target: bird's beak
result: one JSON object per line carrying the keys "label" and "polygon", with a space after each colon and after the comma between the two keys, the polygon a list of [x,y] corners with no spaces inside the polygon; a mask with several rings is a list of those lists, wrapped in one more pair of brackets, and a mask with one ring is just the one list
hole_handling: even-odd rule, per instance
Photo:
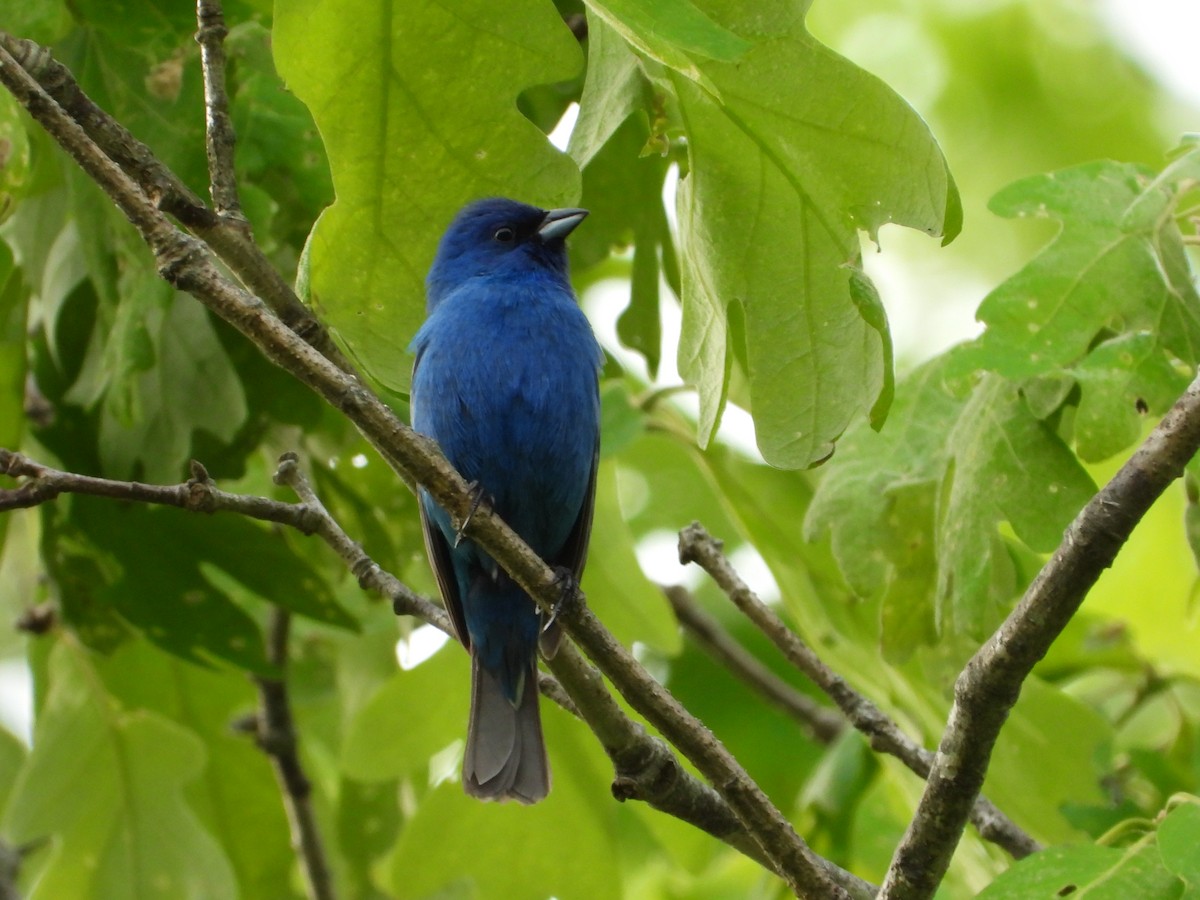
{"label": "bird's beak", "polygon": [[543,244],[550,241],[564,239],[579,225],[588,214],[588,210],[579,208],[561,208],[548,211],[538,227],[538,234]]}

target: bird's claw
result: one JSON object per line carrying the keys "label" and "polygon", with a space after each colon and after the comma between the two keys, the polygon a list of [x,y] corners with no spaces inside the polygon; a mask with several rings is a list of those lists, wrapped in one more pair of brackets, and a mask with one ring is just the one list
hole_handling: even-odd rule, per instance
{"label": "bird's claw", "polygon": [[569,568],[556,565],[553,569],[556,583],[560,586],[559,597],[552,607],[550,615],[543,626],[542,633],[545,634],[551,630],[560,615],[568,610],[580,600],[580,589],[578,581],[575,575]]}
{"label": "bird's claw", "polygon": [[457,549],[463,540],[465,531],[485,499],[486,491],[478,481],[471,481],[468,485],[471,501],[468,511],[461,525],[456,532],[453,548]]}

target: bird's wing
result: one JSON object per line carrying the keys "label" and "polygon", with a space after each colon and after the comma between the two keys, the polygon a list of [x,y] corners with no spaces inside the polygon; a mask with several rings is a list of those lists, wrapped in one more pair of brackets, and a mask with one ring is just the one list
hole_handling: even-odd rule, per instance
{"label": "bird's wing", "polygon": [[562,548],[550,564],[564,567],[571,571],[577,580],[581,579],[586,560],[593,518],[599,453],[598,439],[593,454],[591,468],[585,493],[579,513]]}
{"label": "bird's wing", "polygon": [[471,643],[469,633],[467,629],[456,576],[447,539],[426,511],[426,504],[435,502],[426,496],[419,503],[421,524],[427,554],[456,635],[462,644],[469,650]]}
{"label": "bird's wing", "polygon": [[[446,608],[457,637],[466,648],[470,648],[470,637],[467,629],[450,547],[445,536],[428,512],[429,505],[435,502],[423,489],[418,496],[418,504],[425,547]],[[415,388],[417,380],[417,372],[424,354],[423,345],[418,351],[414,362],[412,382]],[[415,404],[415,397],[410,396],[410,405]]]}
{"label": "bird's wing", "polygon": [[[555,557],[548,561],[551,565],[565,567],[574,575],[576,582],[580,581],[585,566],[593,519],[599,452],[598,439],[592,458],[591,469],[581,508],[563,547]],[[539,640],[539,646],[546,659],[553,659],[561,642],[561,631],[557,621],[550,621],[545,627]]]}

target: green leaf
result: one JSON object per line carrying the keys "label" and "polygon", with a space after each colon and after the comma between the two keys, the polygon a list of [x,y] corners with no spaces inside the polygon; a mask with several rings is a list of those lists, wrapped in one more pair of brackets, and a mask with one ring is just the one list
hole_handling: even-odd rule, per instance
{"label": "green leaf", "polygon": [[4,29],[17,36],[33,40],[44,45],[52,44],[72,26],[72,15],[66,0],[36,0],[36,2],[17,3],[5,10]]}
{"label": "green leaf", "polygon": [[[1025,680],[1020,696],[995,747],[983,791],[997,805],[1040,840],[1049,843],[1078,840],[1081,834],[1064,815],[1064,808],[1103,803],[1107,796],[1100,790],[1113,739],[1113,728],[1090,706],[1036,677]],[[1053,742],[1054,753],[1044,752],[1048,742]],[[1070,735],[1070,740],[1061,740],[1062,735]]]}
{"label": "green leaf", "polygon": [[593,156],[584,171],[582,202],[592,213],[586,228],[571,239],[572,260],[576,273],[590,266],[612,265],[614,251],[633,246],[629,305],[617,320],[617,334],[622,344],[642,354],[652,375],[656,371],[663,348],[659,307],[660,266],[659,259],[661,251],[664,267],[669,266],[673,239],[660,196],[670,160],[660,154],[644,154],[649,133],[643,116],[630,116],[609,136],[602,149]]}
{"label": "green leaf", "polygon": [[64,640],[55,648],[50,660],[50,690],[38,717],[33,750],[18,777],[5,818],[5,830],[17,844],[52,836],[55,841],[32,898],[86,897],[127,898],[232,897],[238,892],[228,860],[183,800],[184,786],[199,775],[206,761],[203,746],[193,734],[152,713],[120,710],[102,689],[82,647]]}
{"label": "green leaf", "polygon": [[1200,179],[1200,136],[1190,133],[1170,155],[1172,160],[1129,207],[1123,223],[1126,229],[1132,231],[1149,232],[1162,229],[1167,225],[1166,219],[1176,213],[1179,201]]}
{"label": "green leaf", "polygon": [[584,726],[552,704],[543,702],[542,714],[554,783],[549,798],[529,808],[514,804],[483,804],[465,795],[457,783],[442,784],[426,797],[413,817],[408,820],[395,851],[386,865],[385,884],[391,896],[412,896],[545,897],[554,896],[566,900],[609,900],[622,896],[617,838],[620,807],[613,803],[609,789],[611,767]]}
{"label": "green leaf", "polygon": [[1136,896],[1140,900],[1176,900],[1179,896],[1179,881],[1163,868],[1154,846],[1141,843],[1127,849],[1092,846],[1058,847],[1047,849],[1020,861],[979,893],[978,900],[1048,900],[1077,894],[1090,900],[1127,900]]}
{"label": "green leaf", "polygon": [[698,57],[729,62],[734,62],[751,48],[752,44],[719,24],[687,0],[659,0],[649,3],[638,0],[588,0],[588,8],[645,55],[710,88],[711,83],[692,58]]}
{"label": "green leaf", "polygon": [[450,642],[436,654],[413,669],[397,671],[352,718],[347,728],[340,761],[341,772],[355,780],[370,783],[419,774],[418,783],[422,783],[431,757],[456,740],[465,739],[468,708],[469,658],[455,642]]}
{"label": "green leaf", "polygon": [[30,141],[19,111],[20,107],[10,92],[0,93],[0,223],[5,220],[27,188],[31,179],[30,162]]}
{"label": "green leaf", "polygon": [[226,543],[220,530],[213,530],[213,522],[201,522],[193,513],[137,505],[119,506],[99,498],[75,497],[72,508],[74,521],[111,570],[96,593],[97,606],[112,610],[162,648],[192,662],[207,665],[214,659],[223,659],[239,667],[263,673],[270,671],[263,654],[262,639],[256,622],[202,575],[201,566],[206,561],[220,566],[223,559],[243,553],[254,542],[245,529],[254,530],[255,525],[230,516],[231,541]]}
{"label": "green leaf", "polygon": [[869,413],[869,423],[877,430],[881,428],[888,415],[894,398],[895,386],[893,349],[886,311],[874,285],[861,269],[855,267],[851,272],[849,287],[850,296],[864,321],[879,334],[883,355],[883,385],[877,398]]}
{"label": "green leaf", "polygon": [[1032,414],[1016,388],[997,376],[982,380],[965,402],[956,395],[963,388],[951,376],[959,369],[956,353],[922,366],[902,383],[892,417],[879,435],[871,432],[865,422],[851,430],[824,474],[806,520],[806,534],[813,539],[830,530],[836,561],[852,588],[862,597],[884,596],[884,622],[902,630],[885,632],[883,640],[889,656],[900,661],[931,633],[927,612],[932,598],[937,629],[977,635],[988,630],[1019,589],[1009,550],[998,529],[1004,522],[1035,552],[1047,552],[1057,546],[1064,528],[1095,490],[1090,478],[1054,431]]}
{"label": "green leaf", "polygon": [[862,422],[845,435],[833,460],[824,469],[805,521],[805,534],[811,541],[829,532],[834,556],[851,589],[862,598],[882,597],[882,640],[886,656],[898,662],[933,636],[937,569],[934,524],[938,489],[947,461],[945,438],[962,411],[963,401],[947,387],[944,361],[933,361],[916,370],[901,383],[889,421],[878,433]]}
{"label": "green leaf", "polygon": [[155,152],[156,157],[191,186],[207,185],[208,172],[205,149],[203,80],[198,66],[185,65],[185,59],[194,58],[195,11],[184,5],[162,4],[148,0],[83,0],[70,6],[81,25],[54,46],[55,57],[71,70],[88,96]]}
{"label": "green leaf", "polygon": [[1126,216],[1134,202],[1164,201],[1143,167],[1109,162],[1096,162],[1019,181],[998,193],[990,203],[993,211],[1002,216],[1054,218],[1062,224],[1061,234],[1034,259],[985,298],[977,315],[988,326],[973,352],[964,355],[963,362],[993,370],[1014,379],[1055,371],[1075,364],[1087,354],[1097,338],[1109,334],[1150,333],[1162,349],[1191,366],[1200,361],[1200,298],[1196,294],[1179,231],[1170,217]]}
{"label": "green leaf", "polygon": [[1185,882],[1186,886],[1183,897],[1193,900],[1200,895],[1200,856],[1196,851],[1200,844],[1200,799],[1187,795],[1158,825],[1157,842],[1164,866]]}
{"label": "green leaf", "polygon": [[591,608],[610,631],[629,648],[638,641],[668,656],[679,652],[681,640],[677,623],[668,603],[660,590],[648,581],[638,564],[632,535],[622,516],[618,496],[618,476],[615,462],[606,460],[601,462],[597,483],[594,535],[603,537],[592,541],[582,585]]}
{"label": "green leaf", "polygon": [[23,742],[6,729],[0,726],[0,814],[5,809],[12,791],[17,776],[27,756],[27,751]]}
{"label": "green leaf", "polygon": [[401,816],[396,800],[398,786],[395,781],[363,783],[343,778],[338,785],[337,823],[337,838],[343,861],[339,871],[343,883],[351,886],[345,890],[346,896],[359,897],[378,896],[374,888],[373,866],[380,857],[393,846],[401,823]]}
{"label": "green leaf", "polygon": [[[309,111],[296,96],[285,89],[275,71],[271,51],[272,33],[257,22],[243,22],[232,27],[225,46],[232,65],[231,113],[237,137],[236,160],[242,190],[250,184],[264,190],[287,211],[274,221],[291,246],[302,245],[313,219],[335,198],[324,146]],[[255,237],[261,242],[265,235],[256,222]],[[227,21],[233,22],[227,11]]]}
{"label": "green leaf", "polygon": [[310,300],[370,375],[393,392],[406,392],[411,364],[405,348],[423,317],[423,280],[437,240],[458,206],[484,195],[505,195],[544,206],[567,206],[579,196],[579,174],[571,159],[553,148],[535,126],[518,113],[516,95],[531,85],[570,79],[580,70],[580,50],[553,5],[530,0],[501,5],[477,0],[450,9],[433,1],[386,7],[364,0],[333,5],[307,0],[286,0],[275,5],[274,49],[280,73],[313,114],[328,153],[337,201],[323,213],[310,237],[307,251]]}
{"label": "green leaf", "polygon": [[[20,445],[26,419],[24,410],[25,398],[26,360],[25,335],[29,293],[15,267],[12,253],[6,244],[0,242],[0,446],[16,450]],[[3,548],[8,516],[0,517],[0,546]]]}
{"label": "green leaf", "polygon": [[[204,429],[224,443],[231,442],[247,415],[245,393],[229,358],[218,339],[205,309],[190,297],[178,294],[149,274],[139,284],[146,294],[134,293],[121,307],[113,342],[107,352],[118,375],[105,397],[100,427],[99,446],[106,473],[118,478],[137,476],[149,482],[168,483],[178,480],[191,453],[193,432]],[[146,299],[145,304],[137,302],[138,295]]]}
{"label": "green leaf", "polygon": [[[796,20],[763,37],[735,64],[706,62],[700,67],[716,88],[713,93],[678,75],[669,76],[687,138],[688,170],[677,192],[684,313],[679,352],[679,372],[701,392],[700,442],[706,444],[716,429],[724,402],[733,337],[728,322],[732,303],[744,312],[747,372],[759,447],[768,463],[788,467],[808,466],[829,456],[834,442],[855,418],[875,408],[885,410],[890,376],[885,373],[888,340],[879,320],[864,321],[863,298],[858,228],[874,236],[881,225],[892,221],[953,238],[961,216],[957,195],[938,147],[913,111],[887,86],[816,42]],[[722,21],[735,15],[723,4],[713,3],[713,16]],[[837,98],[854,96],[850,107]]]}
{"label": "green leaf", "polygon": [[630,48],[627,42],[600,17],[589,20],[587,74],[579,104],[579,114],[568,144],[568,152],[580,168],[584,169],[632,113],[641,107],[647,87],[639,65],[639,58]]}
{"label": "green leaf", "polygon": [[646,425],[642,412],[635,407],[627,384],[614,380],[602,382],[601,389],[601,457],[617,456],[621,453],[645,431]]}
{"label": "green leaf", "polygon": [[1187,388],[1191,375],[1170,363],[1159,346],[1155,335],[1144,332],[1124,335],[1105,342],[1094,349],[1072,371],[1082,390],[1074,422],[1074,438],[1080,458],[1092,462],[1103,460],[1134,444],[1143,435],[1147,414],[1162,415]]}
{"label": "green leaf", "polygon": [[872,753],[863,736],[849,727],[826,751],[808,779],[800,798],[800,804],[815,820],[816,826],[808,840],[818,838],[828,842],[830,850],[841,859],[851,852],[853,843],[854,817],[846,815],[846,811],[855,809],[862,801],[877,775],[880,767],[878,758]]}
{"label": "green leaf", "polygon": [[207,763],[201,775],[186,786],[186,798],[206,828],[220,844],[236,874],[241,897],[280,900],[297,892],[284,893],[296,858],[290,844],[286,818],[269,759],[250,736],[233,730],[230,723],[256,706],[257,698],[252,684],[241,671],[211,669],[188,664],[142,640],[128,642],[109,657],[94,662],[108,692],[124,709],[145,711],[166,718],[203,742]]}
{"label": "green leaf", "polygon": [[101,500],[77,498],[78,519],[94,542],[121,564],[121,573],[104,594],[115,609],[163,648],[193,662],[205,663],[214,656],[255,671],[264,671],[260,634],[253,620],[228,598],[230,593],[213,570],[223,574],[257,596],[315,620],[345,628],[355,628],[355,621],[336,601],[330,589],[306,560],[292,551],[281,537],[255,522],[234,515],[212,520],[180,510],[139,506],[119,507]]}
{"label": "green leaf", "polygon": [[1095,484],[1056,434],[1032,415],[1014,386],[994,375],[978,385],[948,437],[947,448],[951,459],[938,507],[937,550],[939,565],[937,596],[939,620],[943,627],[977,636],[991,629],[1018,587],[1001,574],[1009,563],[997,527],[1007,521],[1019,538],[1035,552],[1050,552],[1060,543],[1065,527],[1095,492]]}

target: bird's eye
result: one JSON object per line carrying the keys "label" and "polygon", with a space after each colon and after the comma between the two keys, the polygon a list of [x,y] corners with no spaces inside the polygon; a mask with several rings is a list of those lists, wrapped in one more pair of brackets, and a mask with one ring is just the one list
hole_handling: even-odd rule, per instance
{"label": "bird's eye", "polygon": [[513,228],[506,226],[502,226],[495,231],[493,236],[496,241],[503,243],[510,243],[515,240],[516,234]]}

